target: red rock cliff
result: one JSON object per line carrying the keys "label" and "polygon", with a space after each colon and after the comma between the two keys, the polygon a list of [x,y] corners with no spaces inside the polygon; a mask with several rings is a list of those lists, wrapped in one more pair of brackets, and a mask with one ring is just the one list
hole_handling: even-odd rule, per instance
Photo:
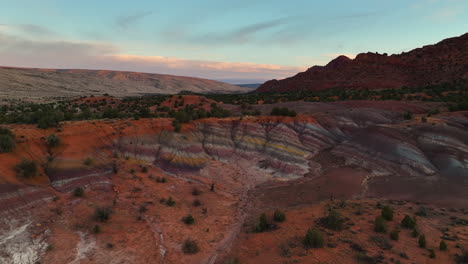
{"label": "red rock cliff", "polygon": [[357,89],[377,89],[400,88],[404,86],[415,87],[455,81],[461,79],[468,79],[468,33],[461,36],[444,40],[434,45],[429,45],[401,54],[389,56],[385,54],[371,53],[361,53],[353,60],[343,56],[338,57],[325,66],[315,66],[295,76],[281,80],[270,80],[257,89],[257,92],[280,92],[304,90],[316,91],[334,88]]}

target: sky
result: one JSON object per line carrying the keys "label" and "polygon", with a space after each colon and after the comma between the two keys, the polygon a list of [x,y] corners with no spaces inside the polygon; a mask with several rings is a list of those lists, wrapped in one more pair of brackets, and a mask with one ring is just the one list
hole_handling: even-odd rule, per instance
{"label": "sky", "polygon": [[288,0],[241,0],[233,1],[211,0],[132,0],[97,1],[93,0],[0,0],[0,65],[21,67],[102,69],[134,71],[191,76],[219,80],[234,83],[254,83],[291,76],[314,65],[324,65],[339,55],[353,57],[360,52],[401,53],[424,45],[437,43],[445,38],[458,36],[468,32],[468,0]]}

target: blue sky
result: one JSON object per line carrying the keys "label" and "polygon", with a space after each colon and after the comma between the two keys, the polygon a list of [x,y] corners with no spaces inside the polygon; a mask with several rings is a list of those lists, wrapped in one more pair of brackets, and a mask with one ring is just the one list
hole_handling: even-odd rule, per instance
{"label": "blue sky", "polygon": [[140,71],[193,76],[236,82],[248,82],[287,77],[314,65],[323,65],[341,53],[351,57],[360,52],[400,53],[423,45],[435,43],[445,38],[461,35],[468,31],[468,0],[330,0],[326,1],[306,0],[249,0],[227,1],[204,0],[190,1],[186,0],[158,1],[142,0],[138,1],[44,0],[0,0],[0,65],[31,67],[107,69]]}

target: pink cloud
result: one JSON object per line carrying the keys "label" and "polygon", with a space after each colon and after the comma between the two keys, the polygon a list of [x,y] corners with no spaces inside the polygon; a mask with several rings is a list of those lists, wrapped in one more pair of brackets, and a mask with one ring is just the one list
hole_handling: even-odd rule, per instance
{"label": "pink cloud", "polygon": [[100,69],[131,71],[189,76],[213,79],[270,79],[293,75],[303,70],[303,67],[294,67],[271,64],[261,64],[249,62],[234,62],[191,60],[175,57],[153,56],[147,56],[124,54],[115,46],[108,43],[64,41],[32,40],[9,34],[0,28],[0,65],[5,66],[48,68],[61,68]]}

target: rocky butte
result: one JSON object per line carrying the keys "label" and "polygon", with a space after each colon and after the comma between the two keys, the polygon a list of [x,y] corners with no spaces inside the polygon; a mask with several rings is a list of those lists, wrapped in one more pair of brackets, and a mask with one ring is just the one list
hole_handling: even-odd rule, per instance
{"label": "rocky butte", "polygon": [[303,90],[308,91],[318,91],[332,88],[345,89],[385,89],[407,87],[419,87],[444,83],[448,83],[462,79],[468,79],[468,33],[461,36],[447,39],[433,45],[429,45],[400,54],[392,55],[373,53],[362,53],[351,59],[344,56],[340,56],[324,66],[315,66],[292,77],[281,80],[272,80],[268,81],[258,88],[256,92],[283,92]]}

